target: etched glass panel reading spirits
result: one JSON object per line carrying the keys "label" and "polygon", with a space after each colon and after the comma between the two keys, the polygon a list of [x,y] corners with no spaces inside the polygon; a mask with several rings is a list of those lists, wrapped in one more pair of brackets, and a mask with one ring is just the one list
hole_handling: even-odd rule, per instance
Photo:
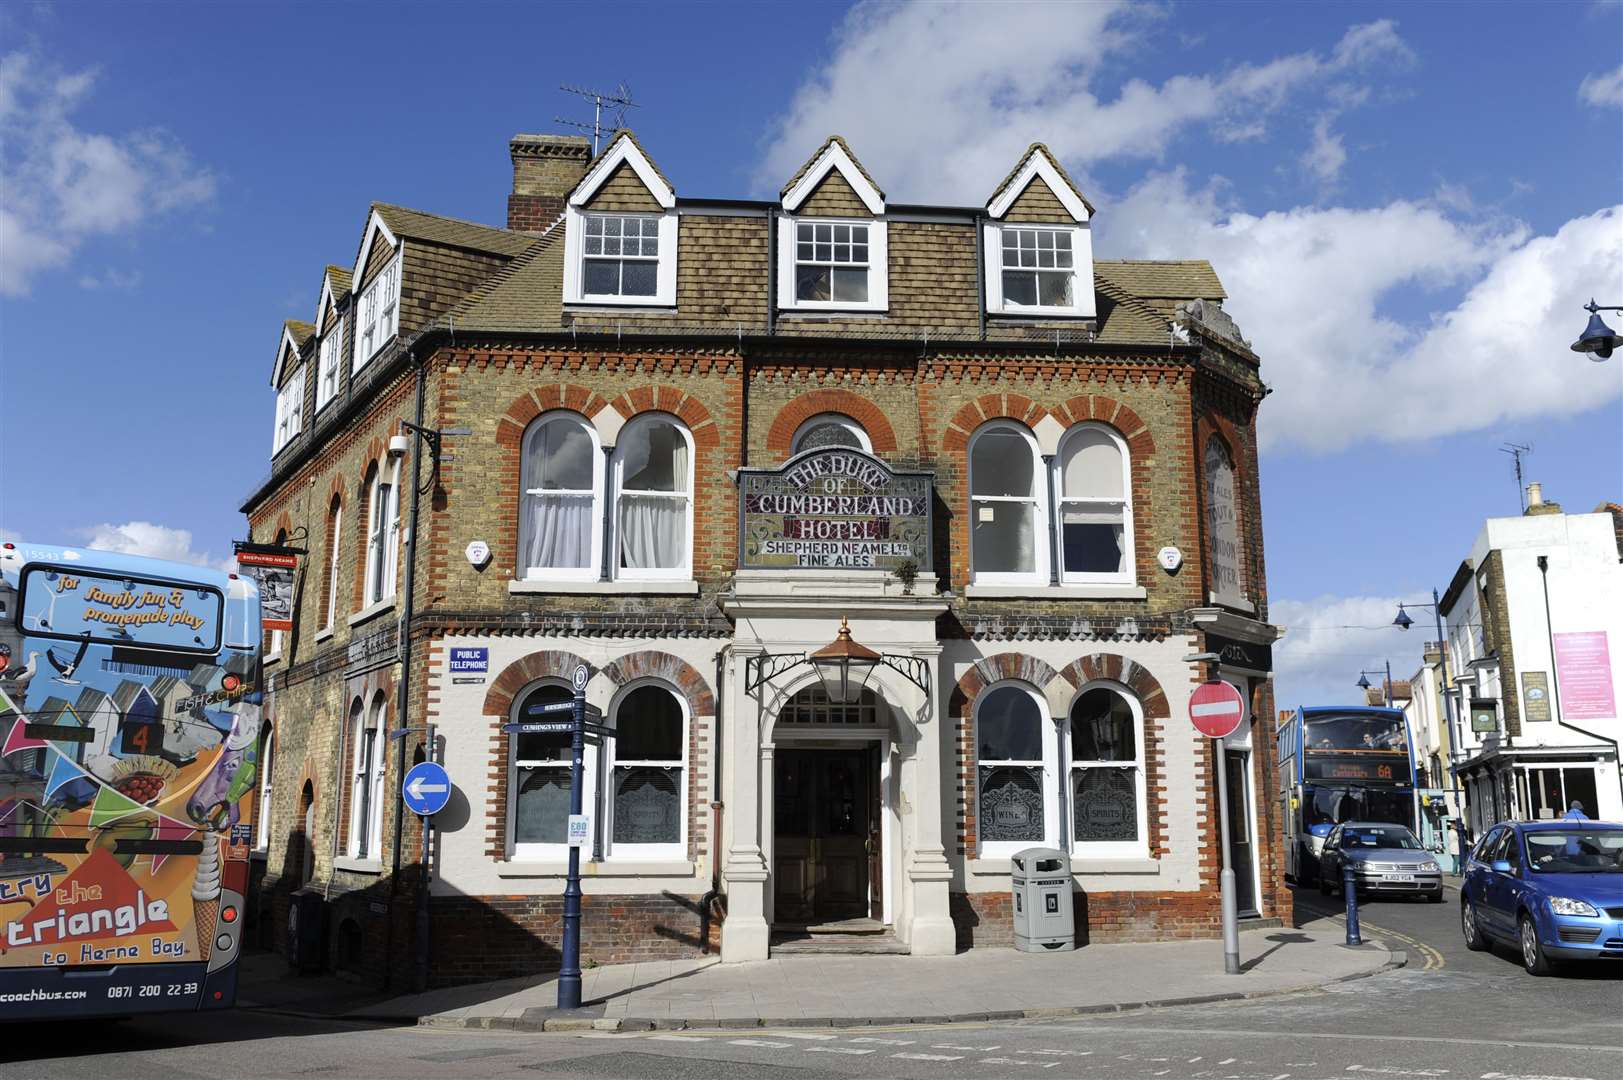
{"label": "etched glass panel reading spirits", "polygon": [[1134,841],[1138,840],[1136,770],[1129,767],[1094,767],[1076,771],[1073,776],[1074,837],[1077,843],[1097,841]]}
{"label": "etched glass panel reading spirits", "polygon": [[617,843],[673,843],[680,840],[680,770],[676,768],[637,767],[616,769],[612,840]]}
{"label": "etched glass panel reading spirits", "polygon": [[672,844],[681,842],[684,734],[684,719],[680,704],[666,688],[650,685],[637,688],[628,695],[617,712],[611,839],[615,844]]}
{"label": "etched glass panel reading spirits", "polygon": [[979,772],[979,836],[984,841],[1040,841],[1044,839],[1044,817],[1040,767],[981,765]]}

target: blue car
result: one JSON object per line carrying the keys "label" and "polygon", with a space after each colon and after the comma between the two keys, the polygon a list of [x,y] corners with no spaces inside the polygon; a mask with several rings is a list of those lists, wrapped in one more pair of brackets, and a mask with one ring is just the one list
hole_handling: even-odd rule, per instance
{"label": "blue car", "polygon": [[1526,971],[1535,975],[1549,974],[1557,962],[1573,960],[1623,960],[1623,824],[1575,820],[1503,823],[1490,830],[1468,857],[1461,890],[1461,924],[1468,949],[1484,950],[1496,941],[1518,945]]}

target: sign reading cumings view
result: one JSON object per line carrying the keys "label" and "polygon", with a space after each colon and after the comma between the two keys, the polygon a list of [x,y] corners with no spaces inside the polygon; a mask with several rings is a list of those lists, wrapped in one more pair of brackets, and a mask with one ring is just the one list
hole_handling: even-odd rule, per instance
{"label": "sign reading cumings view", "polygon": [[800,454],[778,469],[740,469],[740,567],[746,569],[783,569],[806,568],[891,570],[910,562],[919,570],[930,568],[932,474],[921,472],[896,472],[869,454],[846,448],[824,448]]}

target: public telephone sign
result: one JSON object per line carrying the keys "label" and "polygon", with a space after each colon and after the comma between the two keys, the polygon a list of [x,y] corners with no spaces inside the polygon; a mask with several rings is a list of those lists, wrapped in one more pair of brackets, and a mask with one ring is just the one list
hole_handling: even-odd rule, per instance
{"label": "public telephone sign", "polygon": [[1189,705],[1190,718],[1195,727],[1204,734],[1213,738],[1223,738],[1233,733],[1241,724],[1245,715],[1244,697],[1236,687],[1225,681],[1206,682],[1195,689],[1191,695]]}
{"label": "public telephone sign", "polygon": [[814,569],[893,570],[909,562],[917,571],[931,568],[931,508],[933,473],[895,471],[877,457],[852,448],[830,447],[804,452],[777,469],[740,469],[738,477],[740,505],[739,567],[746,569]]}

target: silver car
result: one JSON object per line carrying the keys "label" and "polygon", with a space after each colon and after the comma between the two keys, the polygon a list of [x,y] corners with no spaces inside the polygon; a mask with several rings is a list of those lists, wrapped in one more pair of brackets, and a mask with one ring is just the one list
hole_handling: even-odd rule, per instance
{"label": "silver car", "polygon": [[1319,890],[1327,895],[1342,888],[1344,864],[1352,866],[1357,893],[1381,893],[1423,895],[1431,902],[1440,903],[1443,899],[1441,866],[1409,829],[1401,825],[1375,822],[1346,822],[1337,826],[1326,839],[1320,862]]}

